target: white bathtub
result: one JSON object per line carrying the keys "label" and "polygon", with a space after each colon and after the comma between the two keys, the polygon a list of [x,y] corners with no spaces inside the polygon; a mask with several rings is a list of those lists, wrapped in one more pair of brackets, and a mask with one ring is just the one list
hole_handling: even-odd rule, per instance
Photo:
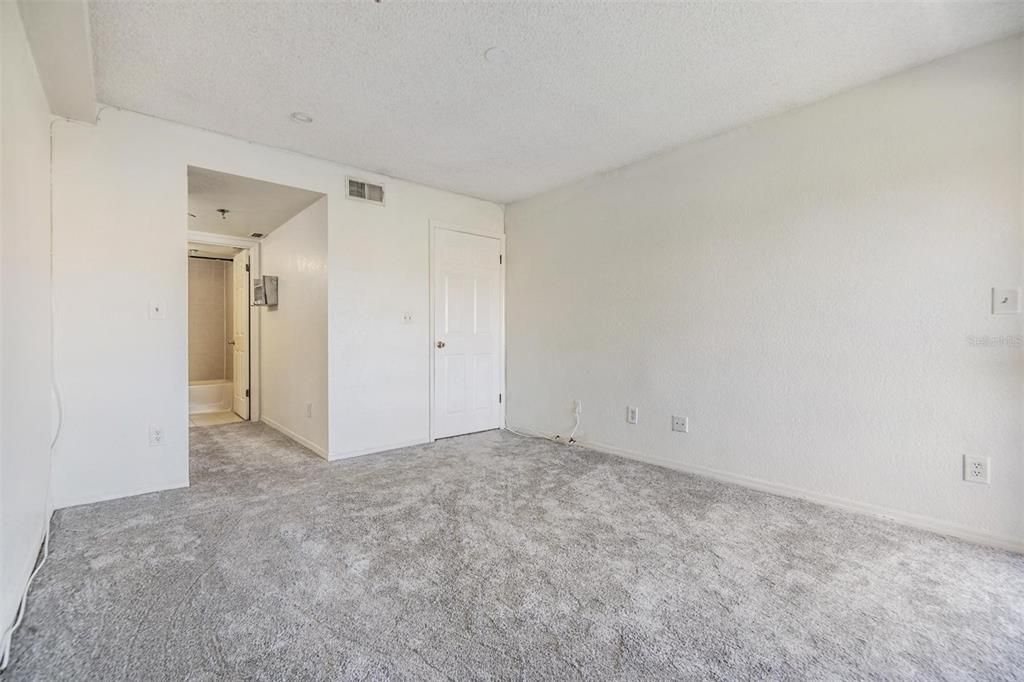
{"label": "white bathtub", "polygon": [[233,382],[226,380],[206,380],[189,382],[189,414],[227,411],[232,408],[233,398]]}

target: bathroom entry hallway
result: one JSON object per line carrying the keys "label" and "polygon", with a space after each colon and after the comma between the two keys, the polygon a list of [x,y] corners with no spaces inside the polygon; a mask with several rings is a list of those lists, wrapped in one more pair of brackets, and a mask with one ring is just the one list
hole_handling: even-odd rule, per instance
{"label": "bathroom entry hallway", "polygon": [[189,431],[247,421],[261,422],[326,458],[327,454],[326,247],[327,200],[324,194],[193,166],[188,167],[188,273]]}
{"label": "bathroom entry hallway", "polygon": [[249,250],[230,246],[189,242],[188,273],[189,426],[206,426],[243,421],[249,418],[250,365],[249,358],[250,316],[249,283]]}

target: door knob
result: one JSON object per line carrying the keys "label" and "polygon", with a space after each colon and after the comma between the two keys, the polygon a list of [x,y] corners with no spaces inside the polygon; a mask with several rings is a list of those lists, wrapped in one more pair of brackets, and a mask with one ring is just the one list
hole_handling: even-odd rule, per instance
{"label": "door knob", "polygon": [[446,345],[444,341],[438,341],[436,342],[436,346],[439,350],[440,349],[444,348],[445,346]]}

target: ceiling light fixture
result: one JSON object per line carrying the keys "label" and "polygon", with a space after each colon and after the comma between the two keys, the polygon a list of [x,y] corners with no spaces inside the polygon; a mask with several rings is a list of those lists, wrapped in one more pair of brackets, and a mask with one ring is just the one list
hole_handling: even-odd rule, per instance
{"label": "ceiling light fixture", "polygon": [[226,216],[230,212],[228,209],[220,208],[219,208],[215,210],[222,215],[221,216],[222,220],[226,220]]}
{"label": "ceiling light fixture", "polygon": [[484,52],[484,57],[488,62],[495,63],[503,63],[507,61],[509,57],[509,53],[503,48],[495,46],[488,49]]}
{"label": "ceiling light fixture", "polygon": [[294,122],[306,124],[313,122],[313,118],[308,114],[304,112],[294,112],[289,116]]}

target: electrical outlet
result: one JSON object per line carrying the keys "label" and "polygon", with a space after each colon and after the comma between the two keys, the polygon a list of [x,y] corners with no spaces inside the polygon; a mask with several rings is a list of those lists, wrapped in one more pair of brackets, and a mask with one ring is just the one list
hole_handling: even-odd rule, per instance
{"label": "electrical outlet", "polygon": [[306,406],[306,417],[308,418],[312,418],[313,404],[314,403],[307,403]]}
{"label": "electrical outlet", "polygon": [[413,312],[404,312],[402,318],[403,324],[412,324],[413,320]]}
{"label": "electrical outlet", "polygon": [[149,444],[152,448],[164,445],[164,431],[162,427],[150,425],[149,430]]}
{"label": "electrical outlet", "polygon": [[628,406],[627,408],[626,423],[634,425],[638,423],[638,408],[636,407]]}
{"label": "electrical outlet", "polygon": [[984,484],[990,484],[991,467],[990,458],[986,457],[973,457],[965,454],[963,457],[963,480],[969,482]]}
{"label": "electrical outlet", "polygon": [[688,417],[672,416],[672,420],[671,425],[674,432],[688,433]]}

